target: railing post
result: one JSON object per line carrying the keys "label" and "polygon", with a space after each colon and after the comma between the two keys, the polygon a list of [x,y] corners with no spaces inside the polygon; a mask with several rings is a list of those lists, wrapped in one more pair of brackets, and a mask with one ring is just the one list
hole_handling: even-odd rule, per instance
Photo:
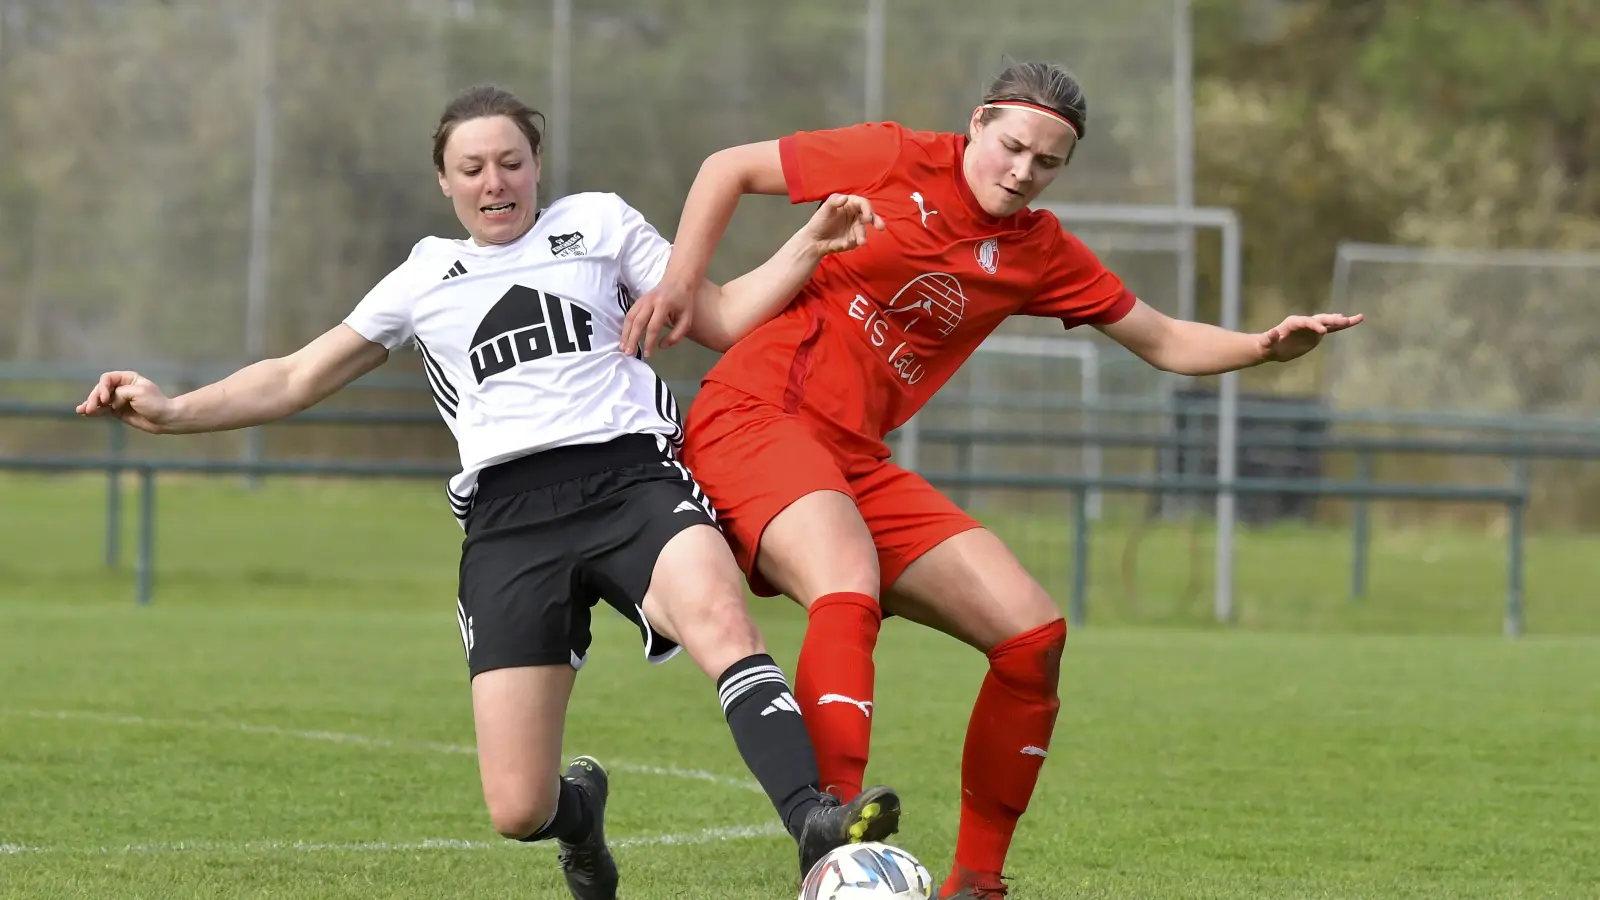
{"label": "railing post", "polygon": [[1527,458],[1518,457],[1513,463],[1513,482],[1520,494],[1508,507],[1508,588],[1504,627],[1505,635],[1510,638],[1520,637],[1524,631],[1524,579],[1525,515],[1529,485],[1529,466]]}
{"label": "railing post", "polygon": [[[1368,558],[1370,543],[1369,499],[1364,496],[1356,496],[1355,501],[1352,544],[1351,600],[1365,597],[1368,578]],[[1361,451],[1358,455],[1357,481],[1361,484],[1370,484],[1374,477],[1374,461],[1371,451]]]}
{"label": "railing post", "polygon": [[[973,442],[970,436],[961,436],[954,440],[957,471],[964,477],[970,477],[973,470]],[[956,504],[964,510],[969,508],[971,500],[971,494],[970,487],[964,483],[954,490]]]}
{"label": "railing post", "polygon": [[1074,536],[1072,558],[1071,594],[1069,606],[1070,625],[1075,629],[1083,626],[1086,620],[1089,558],[1089,540],[1088,491],[1085,486],[1074,490]]}
{"label": "railing post", "polygon": [[105,566],[113,570],[120,565],[121,501],[121,463],[126,445],[126,428],[118,418],[108,416],[108,456],[114,463],[107,470],[107,493],[105,539]]}
{"label": "railing post", "polygon": [[152,598],[155,528],[154,520],[156,473],[153,466],[146,465],[140,468],[140,519],[136,584],[136,602],[142,606],[148,605]]}

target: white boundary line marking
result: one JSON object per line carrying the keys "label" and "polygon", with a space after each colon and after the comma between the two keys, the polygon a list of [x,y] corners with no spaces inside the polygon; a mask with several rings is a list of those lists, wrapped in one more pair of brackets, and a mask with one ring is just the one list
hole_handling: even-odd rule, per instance
{"label": "white boundary line marking", "polygon": [[[335,843],[271,841],[234,842],[191,841],[99,847],[45,847],[0,843],[0,856],[29,854],[120,855],[196,853],[344,853],[419,852],[445,850],[497,851],[501,850],[530,851],[533,846],[511,841],[490,842],[453,839],[428,839],[414,842],[363,842]],[[689,846],[723,841],[778,836],[787,833],[777,823],[767,825],[712,828],[690,833],[653,835],[623,838],[608,842],[612,849],[657,846]]]}
{"label": "white boundary line marking", "polygon": [[[117,847],[46,847],[0,843],[0,856],[32,854],[115,854],[226,853],[327,853],[415,852],[439,850],[478,850],[525,849],[529,846],[511,841],[486,842],[451,839],[428,839],[411,843],[381,842],[326,843],[295,841],[221,842],[201,841],[128,845]],[[339,732],[298,730],[236,722],[146,718],[141,716],[85,711],[0,710],[0,716],[65,721],[84,721],[118,725],[214,730],[411,751],[467,755],[477,755],[473,746],[430,742],[406,742]],[[609,841],[613,848],[660,846],[690,846],[721,841],[784,835],[788,833],[775,822],[759,826],[737,826],[705,829],[698,832],[627,837]],[[764,793],[754,782],[715,774],[704,770],[654,766],[612,761],[606,767],[622,771],[702,781],[742,790]]]}
{"label": "white boundary line marking", "polygon": [[[86,711],[59,710],[55,711],[0,709],[0,715],[48,720],[83,721],[120,725],[210,730],[280,737],[409,751],[467,755],[476,755],[476,749],[469,745],[428,742],[401,741],[340,732],[299,730],[237,722],[149,718],[140,716]],[[641,764],[624,761],[606,760],[606,767],[617,771],[700,781],[764,795],[762,788],[752,780],[730,777],[703,770]]]}

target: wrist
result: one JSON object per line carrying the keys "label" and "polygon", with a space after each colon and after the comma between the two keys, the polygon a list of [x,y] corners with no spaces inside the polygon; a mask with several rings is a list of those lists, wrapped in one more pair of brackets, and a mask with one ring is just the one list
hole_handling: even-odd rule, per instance
{"label": "wrist", "polygon": [[815,266],[825,255],[821,240],[802,230],[791,237],[784,247],[786,251],[794,261],[808,266]]}
{"label": "wrist", "polygon": [[1273,346],[1269,333],[1259,333],[1254,336],[1256,344],[1256,358],[1253,362],[1257,365],[1274,361]]}
{"label": "wrist", "polygon": [[146,417],[156,429],[157,434],[178,434],[185,433],[184,425],[189,419],[190,407],[184,395],[176,398],[170,398],[166,403],[159,421]]}

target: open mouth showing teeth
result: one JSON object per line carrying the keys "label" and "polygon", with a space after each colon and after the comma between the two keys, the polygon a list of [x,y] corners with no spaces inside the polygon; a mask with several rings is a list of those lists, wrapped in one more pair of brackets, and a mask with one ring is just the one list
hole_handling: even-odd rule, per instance
{"label": "open mouth showing teeth", "polygon": [[493,215],[508,212],[516,205],[513,203],[506,203],[498,205],[481,207],[483,212]]}

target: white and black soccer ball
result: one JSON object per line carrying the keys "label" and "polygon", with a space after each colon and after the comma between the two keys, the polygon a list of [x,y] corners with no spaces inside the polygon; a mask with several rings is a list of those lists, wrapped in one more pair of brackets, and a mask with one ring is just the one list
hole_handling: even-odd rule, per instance
{"label": "white and black soccer ball", "polygon": [[902,849],[878,842],[844,845],[832,851],[817,862],[802,882],[798,900],[932,900],[937,890],[928,871],[913,855]]}

